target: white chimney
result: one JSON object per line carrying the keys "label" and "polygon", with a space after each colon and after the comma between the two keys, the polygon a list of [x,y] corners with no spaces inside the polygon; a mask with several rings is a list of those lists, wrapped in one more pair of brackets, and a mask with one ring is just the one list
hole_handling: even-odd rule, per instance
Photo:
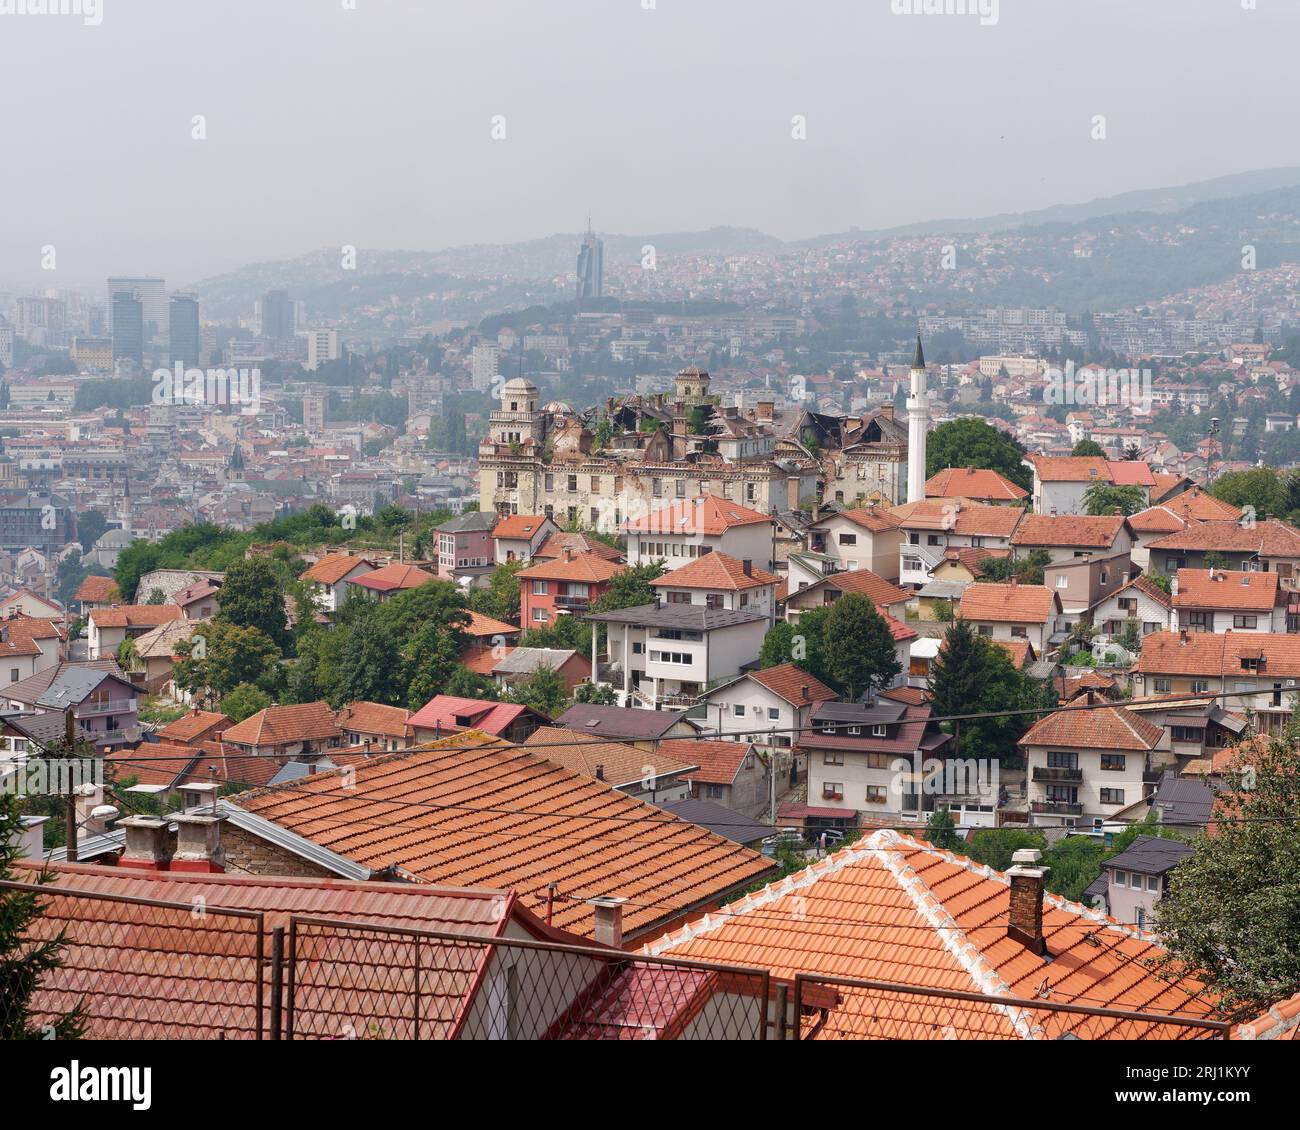
{"label": "white chimney", "polygon": [[619,897],[605,897],[588,900],[588,904],[594,908],[595,922],[594,936],[597,943],[619,949],[623,947],[622,908],[627,899]]}

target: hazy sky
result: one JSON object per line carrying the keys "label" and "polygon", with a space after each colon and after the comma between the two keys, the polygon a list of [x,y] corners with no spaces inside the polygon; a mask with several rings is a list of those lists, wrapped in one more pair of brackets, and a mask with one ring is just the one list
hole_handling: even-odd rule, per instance
{"label": "hazy sky", "polygon": [[[100,284],[107,273],[163,273],[173,288],[239,265],[337,246],[433,249],[458,243],[511,241],[582,229],[589,208],[599,230],[636,234],[743,224],[786,238],[949,216],[1016,211],[1300,162],[1294,61],[1300,5],[1288,0],[1182,0],[1001,0],[996,25],[982,26],[978,15],[893,15],[890,0],[653,0],[505,0],[103,0],[103,23],[87,27],[78,16],[0,15],[0,184],[0,286]],[[1092,115],[1107,115],[1107,140],[1090,140]],[[41,247],[57,248],[57,271],[40,271]],[[807,141],[791,140],[793,115],[807,115]],[[206,115],[207,141],[191,139],[193,115]],[[506,116],[506,140],[491,139],[492,117]]]}

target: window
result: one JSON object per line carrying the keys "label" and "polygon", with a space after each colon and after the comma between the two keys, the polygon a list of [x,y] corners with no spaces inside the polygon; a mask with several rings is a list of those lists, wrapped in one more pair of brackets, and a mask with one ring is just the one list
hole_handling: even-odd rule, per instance
{"label": "window", "polygon": [[1104,788],[1100,790],[1100,803],[1108,805],[1122,805],[1125,803],[1124,798],[1124,789]]}
{"label": "window", "polygon": [[1171,680],[1167,678],[1156,678],[1154,681],[1154,688],[1156,693],[1171,693]]}
{"label": "window", "polygon": [[1074,752],[1063,752],[1053,751],[1048,753],[1047,758],[1048,766],[1054,768],[1061,768],[1076,769],[1078,765],[1078,755]]}
{"label": "window", "polygon": [[1139,929],[1144,929],[1146,920],[1146,909],[1143,907],[1137,907],[1137,920],[1136,924]]}
{"label": "window", "polygon": [[844,754],[841,752],[834,752],[826,751],[823,756],[823,764],[827,765],[840,766],[844,765]]}
{"label": "window", "polygon": [[724,791],[724,786],[716,784],[711,784],[707,786],[706,795],[708,799],[721,799]]}
{"label": "window", "polygon": [[1208,680],[1196,679],[1191,681],[1191,689],[1192,693],[1204,693],[1208,692],[1209,688]]}
{"label": "window", "polygon": [[872,736],[877,737],[886,737],[888,732],[887,730],[887,726],[883,724],[873,725],[872,732]]}
{"label": "window", "polygon": [[887,786],[875,785],[866,785],[865,798],[867,803],[878,804],[884,804],[887,800]]}
{"label": "window", "polygon": [[1063,574],[1058,574],[1056,581],[1056,587],[1059,589],[1064,589],[1069,587],[1069,579],[1067,575]]}
{"label": "window", "polygon": [[1117,887],[1123,888],[1127,886],[1127,873],[1123,871],[1117,870],[1112,873],[1112,878],[1113,884]]}
{"label": "window", "polygon": [[1120,754],[1101,754],[1101,769],[1105,771],[1124,771],[1126,764],[1126,755]]}
{"label": "window", "polygon": [[840,533],[838,539],[838,544],[842,546],[856,546],[857,543],[856,534],[846,533]]}
{"label": "window", "polygon": [[576,492],[578,488],[576,475],[567,475],[567,491],[571,493]]}
{"label": "window", "polygon": [[544,580],[534,580],[532,583],[532,595],[548,595],[548,582]]}
{"label": "window", "polygon": [[1026,639],[1028,638],[1028,632],[1027,628],[1023,626],[1013,625],[1011,629],[1011,635],[1013,638]]}
{"label": "window", "polygon": [[534,608],[532,619],[536,622],[546,622],[549,618],[549,610],[543,607]]}
{"label": "window", "polygon": [[733,717],[742,718],[745,716],[745,709],[743,704],[733,704]]}
{"label": "window", "polygon": [[769,707],[767,712],[768,720],[773,721],[780,721],[780,709]]}
{"label": "window", "polygon": [[851,725],[846,728],[849,735],[859,735],[861,732],[861,728],[855,725]]}
{"label": "window", "polygon": [[1234,615],[1233,620],[1233,624],[1234,628],[1245,629],[1255,629],[1258,624],[1258,620],[1257,616],[1251,615]]}
{"label": "window", "polygon": [[18,668],[12,668],[10,676],[11,682],[18,682],[20,679],[20,672]]}
{"label": "window", "polygon": [[1160,881],[1159,876],[1148,876],[1146,882],[1147,891],[1154,893],[1159,891],[1160,887]]}
{"label": "window", "polygon": [[599,476],[592,476],[590,482],[590,490],[592,494],[599,494],[601,481]]}
{"label": "window", "polygon": [[843,784],[836,782],[825,782],[823,786],[823,799],[834,800],[839,800],[843,799]]}
{"label": "window", "polygon": [[686,495],[686,482],[683,478],[675,482],[675,493],[677,498],[684,498]]}
{"label": "window", "polygon": [[1177,742],[1185,742],[1200,743],[1203,731],[1192,727],[1182,726],[1171,726],[1172,739]]}

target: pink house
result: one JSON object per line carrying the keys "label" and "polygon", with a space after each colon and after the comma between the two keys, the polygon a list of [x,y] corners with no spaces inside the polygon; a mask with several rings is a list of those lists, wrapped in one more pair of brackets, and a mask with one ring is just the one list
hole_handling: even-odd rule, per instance
{"label": "pink house", "polygon": [[457,517],[438,527],[438,558],[437,577],[445,580],[484,583],[495,566],[495,549],[492,536],[498,517],[493,513],[471,512]]}

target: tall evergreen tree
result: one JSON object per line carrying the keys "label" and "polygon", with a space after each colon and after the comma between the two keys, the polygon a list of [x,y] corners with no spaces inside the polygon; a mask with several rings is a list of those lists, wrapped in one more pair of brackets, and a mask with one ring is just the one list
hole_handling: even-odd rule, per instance
{"label": "tall evergreen tree", "polygon": [[892,635],[886,622],[871,601],[859,594],[851,593],[840,598],[831,608],[826,618],[823,641],[830,675],[840,690],[853,700],[889,686],[901,669]]}
{"label": "tall evergreen tree", "polygon": [[279,581],[269,561],[262,556],[236,562],[226,572],[218,598],[220,618],[238,626],[256,628],[272,639],[282,650],[289,641],[283,595]]}

